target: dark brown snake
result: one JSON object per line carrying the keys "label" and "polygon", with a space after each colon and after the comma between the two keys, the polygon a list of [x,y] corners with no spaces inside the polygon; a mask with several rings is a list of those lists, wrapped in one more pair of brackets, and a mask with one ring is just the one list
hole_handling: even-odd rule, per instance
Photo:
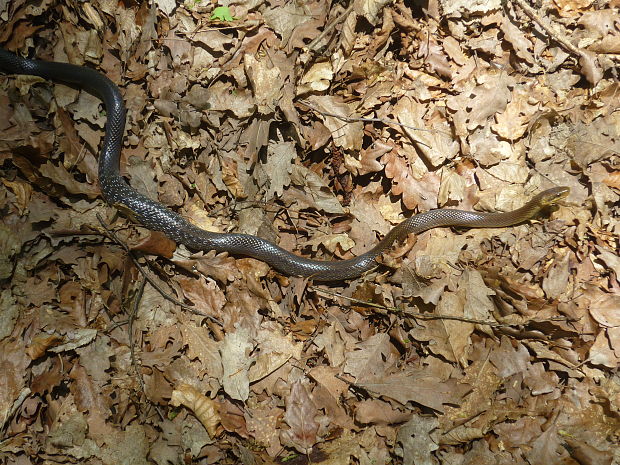
{"label": "dark brown snake", "polygon": [[267,263],[284,274],[308,277],[322,281],[333,281],[354,278],[378,266],[376,259],[396,241],[406,238],[409,234],[422,232],[433,228],[455,226],[475,228],[493,228],[504,227],[524,222],[534,217],[543,209],[556,203],[567,196],[570,190],[566,187],[555,187],[539,193],[522,207],[511,212],[491,213],[444,209],[433,210],[410,217],[392,229],[377,245],[367,252],[352,259],[333,261],[319,261],[300,257],[256,236],[244,234],[210,232],[197,227],[161,204],[142,195],[132,188],[120,174],[119,165],[125,122],[125,108],[119,88],[105,76],[90,68],[63,63],[24,59],[0,48],[0,69],[3,73],[34,75],[75,85],[103,100],[107,116],[104,141],[99,159],[99,180],[104,198],[110,204],[128,212],[131,217],[150,229],[160,231],[173,240],[193,250],[212,250],[253,257]]}

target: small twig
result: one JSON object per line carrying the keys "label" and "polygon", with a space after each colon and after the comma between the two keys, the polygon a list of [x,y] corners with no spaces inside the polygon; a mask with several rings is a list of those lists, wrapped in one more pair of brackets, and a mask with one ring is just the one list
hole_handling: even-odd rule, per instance
{"label": "small twig", "polygon": [[147,282],[152,286],[161,294],[163,298],[182,308],[182,309],[190,311],[195,314],[204,317],[223,327],[223,323],[213,316],[203,313],[191,306],[179,301],[167,293],[148,275],[130,249],[109,229],[98,212],[96,215],[108,237],[114,242],[124,249],[138,270]]}
{"label": "small twig", "polygon": [[[466,322],[468,323],[484,325],[496,328],[512,327],[525,324],[522,322],[515,324],[498,323],[494,321],[480,320],[453,315],[435,315],[413,312],[395,307],[390,307],[362,300],[347,296],[315,286],[309,286],[309,289],[326,294],[331,296],[343,298],[355,303],[393,313],[401,314],[413,318],[425,320],[450,320]],[[565,317],[553,317],[548,319],[536,320],[530,320],[526,323],[535,322],[566,321]]]}
{"label": "small twig", "polygon": [[569,51],[579,57],[583,57],[583,52],[565,39],[560,36],[557,31],[545,24],[540,16],[536,11],[523,0],[511,0],[515,3],[534,21],[553,39]]}
{"label": "small twig", "polygon": [[[349,117],[336,114],[324,111],[315,107],[306,100],[300,100],[300,103],[325,116],[329,116],[337,118],[346,122],[379,122],[385,124],[391,124],[413,130],[434,133],[438,132],[448,136],[450,134],[438,130],[415,127],[386,118]],[[430,147],[422,142],[418,142],[425,146]]]}
{"label": "small twig", "polygon": [[354,8],[354,3],[355,2],[351,1],[351,5],[340,15],[326,25],[324,29],[307,47],[310,51],[316,51],[320,42],[336,25],[345,20]]}
{"label": "small twig", "polygon": [[[148,398],[143,377],[135,355],[135,344],[133,338],[133,322],[134,322],[138,312],[139,306],[147,280],[144,277],[141,281],[134,299],[132,307],[129,313],[128,324],[128,334],[130,351],[130,355],[132,366],[133,367],[141,389],[146,398]],[[156,404],[151,403],[154,407],[162,421],[165,419],[162,412]]]}
{"label": "small twig", "polygon": [[[429,129],[411,126],[406,124],[395,121],[391,119],[385,118],[352,117],[344,116],[324,111],[315,107],[305,100],[300,100],[300,103],[307,106],[322,115],[334,117],[346,122],[354,122],[358,121],[365,122],[377,122],[389,125],[396,125],[407,129],[432,133],[439,133],[449,137],[451,135],[444,131],[433,129]],[[416,139],[415,143],[426,147],[432,150],[431,146],[421,141]]]}

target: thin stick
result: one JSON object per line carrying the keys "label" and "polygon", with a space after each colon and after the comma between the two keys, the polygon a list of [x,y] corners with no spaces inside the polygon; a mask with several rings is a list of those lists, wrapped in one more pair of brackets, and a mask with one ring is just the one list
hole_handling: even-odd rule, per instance
{"label": "thin stick", "polygon": [[[395,307],[390,307],[362,300],[347,296],[315,286],[309,286],[309,289],[325,294],[346,299],[352,302],[389,312],[401,314],[410,317],[425,320],[435,320],[439,319],[446,320],[452,320],[490,326],[490,327],[501,328],[522,325],[523,321],[517,324],[511,324],[499,323],[494,321],[480,320],[464,317],[452,315],[432,315],[413,312]],[[565,317],[553,317],[548,319],[536,320],[529,320],[528,322],[566,321]]]}
{"label": "thin stick", "polygon": [[[364,122],[379,122],[385,124],[390,124],[395,125],[409,129],[419,131],[435,133],[436,131],[445,135],[450,135],[447,133],[442,131],[431,129],[421,128],[412,126],[389,119],[378,118],[356,117],[349,117],[323,111],[315,107],[306,100],[300,100],[300,103],[307,106],[313,110],[325,116],[329,116],[337,118],[342,120],[346,122],[355,122],[359,121]],[[421,143],[424,145],[428,146],[428,145]]]}
{"label": "thin stick", "polygon": [[318,47],[319,42],[338,24],[346,19],[349,14],[350,14],[354,7],[354,2],[352,1],[350,6],[340,15],[326,25],[324,29],[307,47],[310,51],[315,51]]}
{"label": "thin stick", "polygon": [[[133,324],[137,315],[140,303],[147,280],[144,277],[141,281],[130,312],[128,322],[128,332],[131,362],[138,380],[142,392],[147,399],[145,384],[139,365],[135,356],[135,343],[133,337]],[[165,417],[157,405],[153,403],[151,403],[155,408],[161,420],[163,421]]]}
{"label": "thin stick", "polygon": [[523,0],[511,0],[515,3],[534,21],[553,39],[569,51],[579,57],[583,56],[583,52],[558,34],[559,33],[549,26],[544,23],[542,19],[535,10],[531,7]]}
{"label": "thin stick", "polygon": [[101,216],[97,213],[97,217],[106,233],[111,240],[123,248],[145,280],[161,294],[163,298],[179,306],[184,310],[188,310],[197,315],[202,316],[223,327],[223,323],[213,316],[203,313],[191,306],[179,301],[164,291],[159,284],[154,281],[154,279],[149,276],[140,264],[130,249],[109,229]]}

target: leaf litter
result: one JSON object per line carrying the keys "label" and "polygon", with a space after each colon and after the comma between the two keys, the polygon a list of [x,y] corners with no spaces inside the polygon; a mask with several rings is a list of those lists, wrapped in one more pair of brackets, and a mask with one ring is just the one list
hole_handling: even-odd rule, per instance
{"label": "leaf litter", "polygon": [[66,6],[44,0],[38,9],[21,0],[0,5],[0,44],[41,58],[94,66],[120,85],[129,113],[120,170],[137,190],[156,198],[207,230],[255,233],[297,253],[317,259],[343,259],[365,251],[402,218],[433,208],[508,210],[520,206],[536,192],[558,184],[571,187],[570,198],[546,219],[505,229],[455,231],[441,228],[410,239],[382,257],[383,267],[349,283],[317,287],[303,279],[282,277],[257,260],[189,251],[125,219],[100,200],[95,162],[106,116],[98,101],[79,89],[23,75],[0,80],[0,280],[0,362],[3,374],[0,391],[0,455],[4,463],[360,463],[446,464],[450,463],[607,464],[620,462],[620,238],[620,176],[617,66],[618,2],[547,1],[533,9],[523,2],[428,2],[425,11],[402,2],[305,3],[241,2],[222,7],[196,2],[157,1],[153,5],[100,2]]}

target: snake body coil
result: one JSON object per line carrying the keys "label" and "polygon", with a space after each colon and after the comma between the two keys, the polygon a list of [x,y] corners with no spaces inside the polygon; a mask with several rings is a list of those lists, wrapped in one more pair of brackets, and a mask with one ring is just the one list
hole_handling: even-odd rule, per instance
{"label": "snake body coil", "polygon": [[99,159],[99,181],[104,198],[109,204],[127,209],[136,220],[148,228],[162,232],[173,240],[194,250],[212,250],[253,257],[267,263],[284,274],[311,277],[316,280],[331,281],[353,278],[377,266],[376,258],[392,245],[394,241],[405,238],[409,234],[443,226],[482,227],[504,227],[523,222],[533,217],[542,209],[557,202],[568,194],[568,187],[557,187],[541,192],[522,207],[512,212],[498,213],[475,212],[450,209],[433,210],[410,217],[391,230],[382,241],[369,251],[352,259],[335,261],[317,261],[300,257],[256,236],[243,234],[209,232],[197,227],[159,203],[144,196],[131,188],[120,174],[119,163],[125,124],[125,109],[122,96],[117,86],[105,76],[89,68],[70,64],[24,59],[0,48],[0,70],[6,73],[33,75],[76,85],[103,100],[107,114],[105,135]]}

